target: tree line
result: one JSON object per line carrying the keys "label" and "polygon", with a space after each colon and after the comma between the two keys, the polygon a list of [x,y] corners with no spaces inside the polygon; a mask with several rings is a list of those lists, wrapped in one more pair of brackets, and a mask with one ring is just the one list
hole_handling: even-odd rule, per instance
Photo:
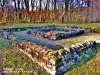
{"label": "tree line", "polygon": [[72,23],[73,21],[73,23],[78,22],[84,23],[85,21],[85,23],[90,22],[100,22],[100,10],[98,2],[99,3],[100,3],[99,0],[0,0],[0,20],[1,24],[3,22],[44,22],[42,23],[47,22],[53,22],[66,23],[70,23],[68,22]]}

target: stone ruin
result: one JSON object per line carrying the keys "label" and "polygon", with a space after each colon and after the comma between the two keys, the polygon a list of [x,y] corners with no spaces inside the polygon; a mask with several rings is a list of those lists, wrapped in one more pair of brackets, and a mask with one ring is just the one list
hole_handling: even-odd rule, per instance
{"label": "stone ruin", "polygon": [[37,26],[31,27],[15,28],[7,28],[3,29],[2,36],[3,34],[4,38],[8,39],[9,41],[12,45],[17,47],[18,49],[19,50],[25,54],[35,62],[37,63],[47,71],[51,74],[53,75],[57,75],[61,74],[65,72],[73,65],[78,62],[82,59],[84,55],[93,52],[95,49],[96,51],[96,42],[92,40],[82,43],[78,43],[67,48],[61,45],[53,43],[54,41],[59,40],[65,39],[69,38],[74,37],[88,33],[82,28],[77,26],[68,27],[70,26],[63,27],[61,26],[51,25],[49,26]]}
{"label": "stone ruin", "polygon": [[62,49],[56,51],[49,49],[45,47],[40,46],[30,42],[24,43],[24,42],[18,45],[18,49],[25,54],[29,56],[32,60],[36,62],[50,73],[53,75],[57,74],[55,75],[61,74],[65,72],[73,65],[77,62],[81,61],[82,57],[89,52],[93,52],[91,51],[95,50],[96,42],[94,41],[89,41],[87,42],[86,42],[82,44],[75,45],[75,47],[73,47]]}

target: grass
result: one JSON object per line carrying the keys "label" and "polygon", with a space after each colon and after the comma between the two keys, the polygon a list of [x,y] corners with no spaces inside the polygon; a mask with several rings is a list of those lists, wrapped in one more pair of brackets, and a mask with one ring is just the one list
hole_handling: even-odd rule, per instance
{"label": "grass", "polygon": [[93,28],[100,29],[100,23],[93,23],[81,24],[77,23],[73,24],[67,24],[53,23],[7,23],[2,25],[1,23],[0,28],[10,27],[8,28],[13,27],[21,27],[34,26],[47,25],[68,25],[73,26],[71,25],[76,25],[89,28]]}
{"label": "grass", "polygon": [[[4,57],[4,61],[2,65],[4,67],[2,68],[12,69],[13,72],[9,73],[9,75],[19,75],[17,74],[22,75],[29,75],[31,73],[31,75],[49,75],[46,71],[41,68],[38,64],[34,63],[33,62],[32,60],[25,55],[21,53],[18,51],[8,43],[8,40],[4,39],[1,35],[0,33],[0,50],[4,51],[3,52]],[[22,69],[18,71],[20,72],[19,73],[15,71],[19,70],[17,69]],[[24,72],[22,71],[26,71],[26,72]],[[27,72],[27,71],[31,71],[29,72]]]}
{"label": "grass", "polygon": [[0,25],[1,28],[5,28],[6,27],[10,28],[17,27],[23,27],[36,26],[40,26],[49,25],[53,25],[53,23],[40,23],[42,24],[38,23],[7,23],[3,25]]}
{"label": "grass", "polygon": [[[6,49],[8,50],[4,50],[4,59],[5,57],[3,67],[6,68],[12,68],[14,72],[16,69],[21,69],[25,71],[32,71],[32,74],[35,75],[51,75],[49,74],[44,70],[42,70],[40,66],[37,64],[32,62],[32,60],[25,55],[19,52],[14,49]],[[83,62],[81,60],[81,63],[74,66],[76,68],[74,68],[70,71],[64,74],[67,75],[81,75],[83,72],[83,75],[99,75],[100,73],[98,70],[100,70],[99,63],[100,65],[99,59],[100,61],[100,53],[99,53],[94,57],[96,58],[94,58],[90,61],[85,64],[83,63],[85,65],[81,66],[79,65]],[[20,75],[27,75],[27,73],[24,73],[20,71]],[[91,67],[92,68],[94,69],[94,68],[97,70],[92,71]],[[100,47],[98,44],[97,49],[100,49]],[[96,62],[96,66],[92,64],[95,64]],[[9,73],[12,75],[13,75],[13,73]],[[16,74],[18,73],[14,73],[14,75]],[[85,69],[85,73],[84,71]],[[93,72],[90,72],[91,71]],[[97,73],[94,73],[95,72]]]}
{"label": "grass", "polygon": [[[18,71],[21,73],[19,73],[17,74],[23,75],[29,75],[29,73],[25,72],[21,72],[23,71],[29,71],[34,75],[49,75],[46,71],[41,69],[41,68],[38,64],[34,63],[33,62],[32,60],[25,55],[16,51],[13,49],[8,49],[10,50],[6,50],[2,53],[4,53],[4,62],[3,67],[5,68],[12,69],[12,71],[17,71],[15,70],[22,69]],[[14,75],[18,75],[16,74],[18,73],[14,73]],[[13,73],[9,73],[12,75],[13,75]]]}
{"label": "grass", "polygon": [[100,23],[89,23],[83,24],[79,24],[75,23],[77,24],[69,24],[72,25],[77,25],[82,27],[91,28],[100,29]]}
{"label": "grass", "polygon": [[80,24],[80,25],[85,27],[90,28],[100,29],[100,23],[91,23],[89,24]]}
{"label": "grass", "polygon": [[[37,64],[32,62],[32,60],[28,58],[28,57],[21,53],[17,51],[9,44],[7,40],[3,39],[1,35],[0,36],[0,50],[3,50],[4,54],[4,62],[3,67],[6,68],[12,68],[14,69],[19,68],[23,68],[21,69],[28,71],[26,70],[30,71],[28,70],[32,71],[33,75],[49,75],[46,71],[41,69],[41,67]],[[75,68],[72,70],[64,74],[67,75],[100,75],[100,66],[99,68],[100,64],[100,52],[98,52],[96,56],[91,60],[85,64],[79,67]],[[8,23],[10,24],[0,25],[1,28],[10,27],[20,27],[40,25],[52,25],[53,23],[52,24],[48,23],[44,24],[45,23],[41,24],[37,23],[36,24],[30,23],[31,24],[27,23]],[[96,23],[92,24],[76,24],[79,26],[89,27],[88,28],[90,27],[98,29],[100,29],[100,23]],[[76,38],[70,38],[72,39],[68,39],[65,43],[65,40],[62,41],[63,46],[64,44],[69,42],[72,43],[80,42],[81,41]],[[26,73],[20,73],[20,75],[29,75]],[[99,46],[98,44],[97,49],[100,50],[100,45]],[[59,24],[62,25],[67,25],[65,24]],[[74,25],[72,24],[66,24],[69,25]],[[1,32],[3,30],[1,29],[0,29]],[[11,75],[13,75],[12,73]],[[59,41],[58,42],[59,44]]]}
{"label": "grass", "polygon": [[0,41],[0,49],[8,49],[13,47],[6,41],[7,40],[0,39],[3,41]]}
{"label": "grass", "polygon": [[0,34],[0,49],[8,49],[13,47],[9,44],[8,40],[4,39],[1,35],[1,32]]}

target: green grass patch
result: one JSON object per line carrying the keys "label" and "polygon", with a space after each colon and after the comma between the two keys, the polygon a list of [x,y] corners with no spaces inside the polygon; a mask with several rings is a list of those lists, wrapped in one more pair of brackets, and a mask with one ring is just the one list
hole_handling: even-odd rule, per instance
{"label": "green grass patch", "polygon": [[[19,71],[21,72],[19,72],[18,75],[29,75],[27,73],[23,73],[22,71],[32,71],[32,75],[49,75],[46,71],[41,69],[41,68],[37,63],[33,63],[33,61],[25,55],[19,52],[15,51],[14,50],[14,49],[10,50],[5,50],[4,53],[4,60],[3,67],[6,68],[10,68],[14,70],[12,71],[16,71],[16,69],[23,69]],[[17,74],[15,73],[13,74],[15,75]],[[11,75],[12,75],[12,73],[10,73]]]}
{"label": "green grass patch", "polygon": [[97,44],[97,50],[100,50],[100,44]]}
{"label": "green grass patch", "polygon": [[2,29],[0,27],[0,49],[9,49],[13,47],[9,44],[8,40],[4,39],[1,34],[2,33]]}
{"label": "green grass patch", "polygon": [[80,24],[80,26],[87,27],[87,28],[91,28],[100,29],[100,23],[92,23],[88,24]]}
{"label": "green grass patch", "polygon": [[0,25],[1,28],[7,27],[5,28],[10,27],[8,28],[12,27],[10,28],[15,27],[22,27],[35,26],[39,26],[52,25],[62,25],[66,26],[64,25],[69,26],[76,25],[88,28],[93,28],[100,29],[100,23],[88,23],[84,24],[74,23],[68,23],[64,24],[56,23],[30,23],[24,22],[26,23],[7,23],[4,25]]}
{"label": "green grass patch", "polygon": [[12,48],[12,47],[7,40],[3,39],[0,39],[0,49],[8,49]]}

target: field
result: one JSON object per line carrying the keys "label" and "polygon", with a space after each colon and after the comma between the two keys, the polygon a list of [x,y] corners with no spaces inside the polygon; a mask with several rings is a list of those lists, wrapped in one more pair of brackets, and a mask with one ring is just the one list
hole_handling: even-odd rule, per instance
{"label": "field", "polygon": [[[23,69],[25,71],[32,71],[31,73],[34,75],[49,75],[46,71],[41,68],[38,64],[32,62],[32,60],[28,58],[28,57],[21,53],[15,48],[14,48],[9,44],[7,40],[3,39],[1,35],[0,36],[0,50],[2,50],[3,51],[4,59],[3,67],[6,68],[13,68],[13,70],[18,69]],[[93,58],[85,64],[81,66],[79,66],[64,74],[65,75],[100,75],[100,45],[97,46],[98,52],[94,58]],[[94,36],[96,40],[100,39],[100,34],[89,34],[91,35],[86,35],[80,36],[73,38],[65,40],[67,39],[65,39],[61,41],[60,40],[61,44],[65,45],[65,42],[69,44],[66,45],[75,44],[77,42],[81,42],[85,40],[87,40],[88,36],[91,40],[91,37],[89,36]],[[12,24],[0,25],[1,28],[10,27],[21,27],[30,26],[37,25],[37,24],[30,24],[26,23],[26,24],[24,23],[22,24],[18,23],[20,24]],[[96,24],[78,24],[76,25],[81,26],[89,28],[92,27],[90,28],[100,29],[100,24],[94,23]],[[20,72],[21,75],[27,75],[27,73],[22,73]],[[42,25],[49,25],[51,24],[40,24]],[[60,25],[66,25],[64,24],[57,24]],[[74,25],[72,24],[66,24],[69,25]],[[0,29],[1,31],[3,30],[1,29]],[[59,43],[59,41],[56,42]],[[14,73],[10,74],[12,75]],[[40,25],[39,23],[38,26],[39,25]],[[95,37],[96,36],[98,37]]]}
{"label": "field", "polygon": [[35,26],[40,25],[69,25],[67,26],[71,25],[69,26],[74,25],[76,25],[88,28],[93,28],[100,29],[100,23],[91,23],[83,24],[75,23],[77,24],[73,23],[75,24],[70,23],[72,24],[68,23],[70,24],[65,24],[55,23],[57,24],[53,23],[7,23],[3,24],[0,24],[0,28],[3,28],[7,27],[11,28],[12,27],[22,27],[33,26],[37,25]]}

